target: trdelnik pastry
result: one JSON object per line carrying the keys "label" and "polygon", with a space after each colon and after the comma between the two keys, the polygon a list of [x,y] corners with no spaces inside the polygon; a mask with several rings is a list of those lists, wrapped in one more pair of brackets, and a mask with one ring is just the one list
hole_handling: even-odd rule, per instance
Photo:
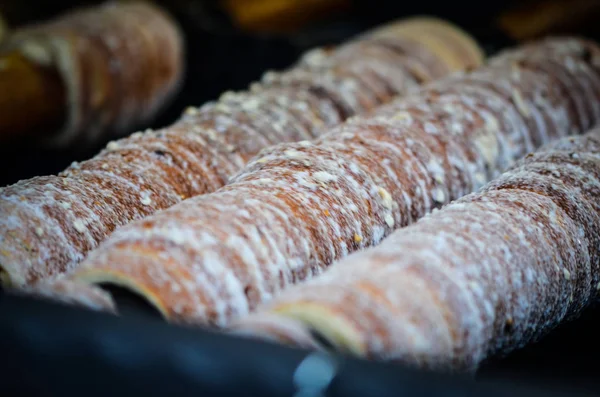
{"label": "trdelnik pastry", "polygon": [[[74,164],[57,176],[44,176],[20,182],[0,190],[0,266],[7,280],[16,285],[29,284],[76,267],[88,251],[94,248],[116,228],[169,207],[189,197],[212,192],[221,187],[261,149],[275,143],[313,139],[350,116],[367,112],[398,95],[417,89],[421,84],[482,63],[480,49],[468,36],[449,24],[439,21],[439,32],[423,36],[427,41],[406,38],[401,34],[373,34],[353,40],[335,49],[312,50],[288,71],[268,73],[248,91],[224,94],[219,100],[197,108],[189,108],[174,125],[159,130],[136,133],[127,138],[109,143],[101,153],[88,161]],[[438,50],[448,31],[455,32],[453,50]],[[460,65],[451,57],[452,51],[463,51],[466,46],[470,54]],[[395,30],[396,23],[387,28]]]}

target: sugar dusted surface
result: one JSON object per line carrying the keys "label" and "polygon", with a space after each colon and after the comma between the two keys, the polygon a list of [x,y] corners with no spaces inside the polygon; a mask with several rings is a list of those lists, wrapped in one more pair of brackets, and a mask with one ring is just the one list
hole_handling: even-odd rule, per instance
{"label": "sugar dusted surface", "polygon": [[[33,178],[5,188],[0,193],[0,264],[15,285],[29,284],[76,268],[86,254],[119,227],[169,207],[189,197],[212,192],[221,187],[253,156],[264,147],[287,141],[305,141],[313,139],[350,116],[370,110],[393,97],[417,88],[415,68],[419,68],[432,79],[450,73],[441,57],[415,45],[406,53],[393,48],[394,39],[364,38],[347,43],[336,50],[317,50],[287,71],[267,74],[247,92],[224,93],[220,99],[197,108],[188,108],[179,121],[167,128],[136,133],[127,138],[108,143],[105,149],[91,160],[74,164],[59,175]],[[164,21],[143,6],[126,6],[101,7],[103,17],[95,19],[83,11],[72,15],[63,24],[79,27],[128,59],[114,59],[123,65],[137,64],[128,58],[143,48],[166,62],[178,54],[165,36],[150,40],[156,30],[171,32]],[[140,115],[149,115],[157,106],[155,102],[120,95],[119,109],[96,109],[100,119],[89,120],[85,115],[86,109],[75,110],[77,121],[98,123],[109,119],[120,124]],[[115,30],[106,33],[107,26],[118,26],[124,20],[129,21],[122,30],[143,32],[143,37],[131,38],[131,44]],[[327,170],[323,169],[308,182],[298,182],[337,186],[334,181],[328,181]],[[141,89],[134,81],[152,68],[142,70],[123,70],[132,75],[114,87],[130,83]],[[383,225],[375,229],[378,239],[383,236]],[[408,69],[401,66],[409,60],[416,65]],[[251,184],[267,184],[269,177]],[[386,224],[392,226],[393,220],[388,213]],[[277,210],[266,217],[279,217]],[[152,22],[152,26],[144,26],[144,19]],[[174,235],[183,236],[181,229]],[[344,180],[342,184],[358,182]]]}
{"label": "sugar dusted surface", "polygon": [[[572,109],[572,99],[582,93],[566,83],[580,77],[569,64],[595,65],[576,41],[545,41],[494,60],[491,65],[468,74],[460,74],[423,88],[420,92],[378,108],[368,116],[352,118],[313,142],[279,144],[263,150],[223,187],[212,194],[196,197],[120,229],[91,254],[75,277],[116,272],[158,297],[156,303],[171,321],[222,326],[271,300],[293,284],[312,279],[319,285],[330,277],[321,274],[329,265],[351,253],[378,244],[394,230],[414,222],[426,214],[483,186],[516,160],[544,142],[590,127]],[[439,347],[465,368],[474,365],[488,347],[479,344],[473,335],[494,332],[493,326],[477,319],[494,310],[494,301],[487,301],[480,284],[481,277],[495,277],[501,287],[510,284],[519,289],[539,279],[556,277],[556,273],[541,274],[515,267],[507,274],[456,274],[448,269],[458,266],[460,255],[437,257],[454,241],[474,261],[480,257],[472,249],[489,250],[491,261],[503,245],[467,244],[470,235],[444,231],[418,226],[419,235],[402,237],[416,247],[428,247],[406,257],[411,279],[422,279],[432,289],[415,291],[422,303],[437,307],[427,300],[449,301],[435,311],[449,326],[450,334],[430,334],[439,340]],[[391,339],[385,326],[374,323],[378,327],[364,332],[376,339],[365,339],[374,356],[389,351],[395,341],[419,340],[419,360],[426,360],[431,338],[419,335],[423,328],[417,324]],[[539,191],[523,192],[532,206],[532,217],[539,217],[540,209],[550,206],[572,233],[590,205],[571,203],[569,208],[557,207]],[[360,315],[394,324],[384,306],[359,304],[373,287],[366,284],[353,295],[352,290],[329,294],[322,290],[317,295],[339,298],[351,307],[378,308],[374,312],[362,313],[352,320],[359,321]],[[517,296],[504,303],[509,314],[501,320],[513,324],[519,335],[517,320],[531,315],[523,298]],[[569,251],[543,250],[548,242],[538,238],[535,242],[518,240],[548,256],[553,251],[568,260]],[[467,214],[460,224],[484,231],[487,226]],[[566,268],[572,281],[577,280],[576,270],[563,266],[557,272],[565,281]],[[562,72],[563,84],[555,84],[554,73]],[[507,236],[520,236],[523,232],[514,227]],[[570,223],[562,211],[579,216]],[[542,67],[551,59],[557,70]],[[564,185],[553,190],[565,197]],[[419,265],[425,261],[432,277]],[[379,299],[401,300],[393,294]],[[520,223],[526,216],[512,213]],[[469,313],[466,317],[457,312],[462,307]],[[491,263],[490,271],[504,271]],[[460,202],[452,207],[458,209],[467,204]],[[560,291],[568,301],[570,292]]]}
{"label": "sugar dusted surface", "polygon": [[[265,316],[271,311],[294,318],[300,312],[314,320],[310,325],[317,331],[328,331],[330,324],[351,323],[358,340],[352,342],[365,347],[361,354],[372,359],[400,361],[414,366],[450,370],[473,370],[484,358],[513,350],[537,339],[565,320],[578,315],[586,306],[598,299],[600,235],[600,208],[596,202],[600,186],[600,130],[596,129],[581,137],[564,138],[524,158],[478,192],[463,197],[423,218],[414,225],[395,232],[378,246],[350,256],[332,266],[318,278],[289,289],[249,316]],[[311,316],[314,306],[328,310],[328,318]],[[341,348],[345,347],[341,340],[331,340]]]}

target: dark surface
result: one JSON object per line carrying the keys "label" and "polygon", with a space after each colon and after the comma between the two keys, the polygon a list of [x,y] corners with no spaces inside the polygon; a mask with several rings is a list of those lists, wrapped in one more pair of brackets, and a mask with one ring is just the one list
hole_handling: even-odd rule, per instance
{"label": "dark surface", "polygon": [[548,384],[567,385],[584,390],[600,390],[600,366],[597,359],[600,355],[599,330],[600,307],[593,307],[584,312],[582,316],[574,321],[563,324],[537,343],[528,346],[505,357],[492,360],[484,364],[479,372],[479,379],[492,379],[500,377],[505,379],[524,380],[534,380]]}
{"label": "dark surface", "polygon": [[[265,397],[292,396],[297,390],[294,375],[299,365],[310,352],[194,329],[170,326],[156,319],[145,317],[121,318],[18,297],[0,296],[0,349],[4,366],[2,370],[2,396],[39,396],[77,395],[96,396],[120,395],[237,396],[256,396]],[[388,396],[448,396],[531,397],[592,396],[561,387],[546,387],[504,382],[476,382],[467,378],[417,372],[394,365],[369,362],[331,355],[335,376],[329,384],[326,395],[331,397]],[[318,397],[316,393],[297,394]]]}

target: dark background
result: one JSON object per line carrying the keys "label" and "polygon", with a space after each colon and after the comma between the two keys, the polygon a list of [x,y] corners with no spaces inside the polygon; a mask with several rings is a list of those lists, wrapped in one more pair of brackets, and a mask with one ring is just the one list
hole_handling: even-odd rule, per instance
{"label": "dark background", "polygon": [[[466,1],[437,2],[425,0],[414,1],[352,0],[351,7],[319,17],[295,32],[277,33],[260,33],[245,31],[236,27],[215,1],[174,0],[158,2],[171,12],[182,26],[187,38],[187,68],[185,84],[173,103],[152,123],[153,128],[168,125],[179,116],[183,108],[189,105],[197,106],[227,90],[242,89],[268,69],[279,69],[288,66],[304,51],[314,46],[339,42],[356,33],[386,21],[416,14],[436,15],[453,21],[475,36],[490,54],[518,41],[495,23],[499,15],[513,5],[523,3],[518,1]],[[600,355],[599,339],[600,329],[595,320],[600,314],[600,309],[588,309],[581,319],[561,327],[538,343],[516,352],[505,358],[493,360],[483,366],[478,375],[479,380],[501,380],[501,382],[538,381],[548,385],[600,391],[597,360]],[[0,186],[38,175],[56,173],[72,162],[90,157],[98,148],[83,152],[76,150],[52,152],[32,148],[30,144],[14,144],[0,146]],[[3,0],[0,4],[0,11],[13,27],[58,15],[76,5],[96,3],[59,0],[35,1],[35,7],[20,2]],[[579,33],[600,40],[596,19],[587,22],[576,23],[557,32]],[[46,324],[51,323],[53,318],[46,318]],[[9,314],[19,316],[18,310]],[[174,337],[166,332],[164,338]],[[70,324],[77,328],[77,320]],[[0,317],[7,315],[0,312]]]}

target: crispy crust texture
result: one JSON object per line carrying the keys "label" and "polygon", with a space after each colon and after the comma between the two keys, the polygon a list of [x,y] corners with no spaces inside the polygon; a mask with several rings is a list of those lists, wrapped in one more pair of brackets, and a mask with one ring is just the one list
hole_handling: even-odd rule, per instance
{"label": "crispy crust texture", "polygon": [[[57,176],[44,176],[24,181],[0,190],[0,266],[14,285],[30,284],[76,267],[88,251],[94,248],[118,227],[174,205],[186,198],[212,192],[221,187],[253,156],[263,148],[277,143],[312,139],[349,117],[368,112],[397,95],[415,91],[421,84],[447,75],[454,70],[445,63],[446,52],[438,54],[428,47],[399,34],[358,38],[335,49],[318,49],[307,54],[293,67],[287,71],[266,73],[263,79],[244,92],[226,93],[217,101],[198,108],[189,108],[175,125],[160,130],[135,133],[127,138],[109,143],[105,150],[90,160],[72,166]],[[136,111],[135,102],[124,102],[118,108],[120,115]],[[166,42],[159,46],[168,53],[177,53]],[[474,61],[465,59],[465,67],[472,66]],[[116,12],[110,7],[104,12],[111,15]],[[139,25],[132,23],[126,28],[135,29]],[[136,14],[135,9],[122,15]],[[110,113],[96,113],[100,118]],[[76,14],[68,20],[79,20]],[[110,118],[116,120],[117,112]],[[150,103],[145,109],[153,109]]]}
{"label": "crispy crust texture", "polygon": [[[96,250],[92,252],[74,277],[92,282],[111,281],[116,272],[138,290],[147,291],[153,303],[172,321],[223,326],[276,296],[289,286],[318,276],[332,263],[355,251],[378,244],[396,229],[414,222],[431,211],[478,189],[528,152],[553,139],[582,131],[600,119],[600,113],[589,107],[584,121],[574,107],[576,97],[584,103],[599,101],[600,90],[580,90],[581,85],[596,86],[599,78],[595,45],[575,39],[557,38],[540,42],[500,56],[490,65],[468,74],[456,75],[428,86],[419,93],[381,107],[368,116],[353,118],[317,140],[277,145],[264,150],[224,187],[212,194],[192,198],[157,214],[119,229]],[[353,291],[348,291],[347,308],[361,307],[362,302],[350,300]],[[383,294],[377,310],[384,310],[386,298]],[[444,344],[448,336],[441,335],[437,341]],[[329,295],[324,288],[319,294]]]}
{"label": "crispy crust texture", "polygon": [[397,361],[421,367],[449,370],[474,370],[482,360],[492,355],[506,353],[537,339],[562,322],[579,314],[581,310],[597,299],[600,292],[600,206],[596,200],[600,191],[600,128],[580,137],[565,138],[525,157],[478,192],[468,195],[425,217],[414,225],[394,233],[379,246],[351,256],[334,265],[318,279],[289,289],[246,320],[250,324],[253,316],[266,316],[272,313],[301,322],[310,327],[339,349],[372,359]]}

